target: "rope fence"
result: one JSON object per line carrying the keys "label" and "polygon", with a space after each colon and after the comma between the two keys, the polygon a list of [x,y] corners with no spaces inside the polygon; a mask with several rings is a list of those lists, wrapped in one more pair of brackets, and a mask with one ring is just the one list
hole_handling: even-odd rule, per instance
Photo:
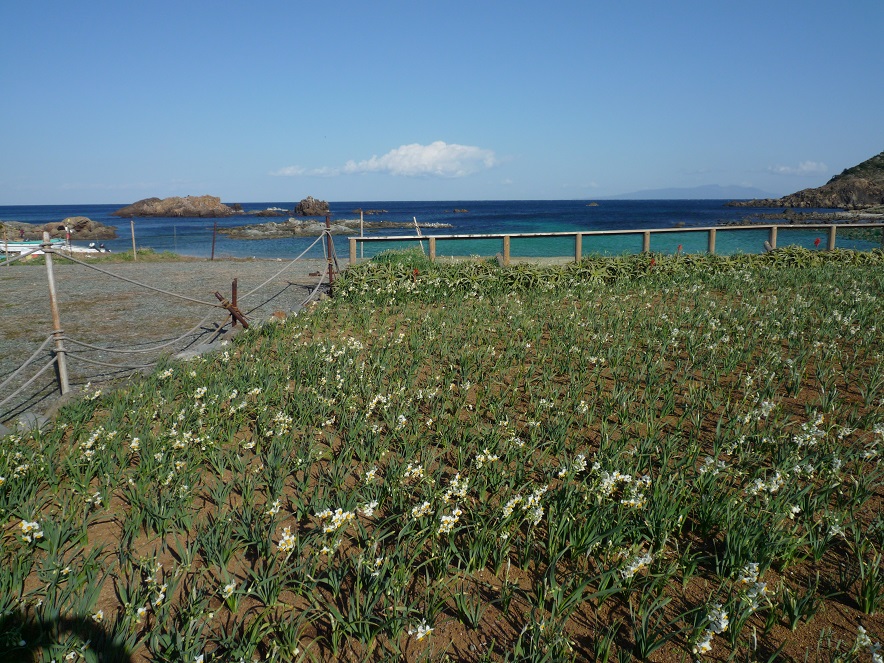
{"label": "rope fence", "polygon": [[[137,280],[94,265],[52,248],[45,234],[42,245],[8,260],[4,264],[10,264],[39,252],[46,254],[47,279],[50,287],[50,307],[52,315],[52,331],[26,360],[0,382],[0,397],[8,388],[13,390],[0,401],[0,422],[28,408],[27,404],[42,394],[45,398],[52,385],[43,385],[35,394],[32,385],[52,367],[56,367],[57,390],[63,394],[70,389],[67,377],[67,361],[84,366],[79,372],[88,374],[90,382],[99,379],[151,368],[157,364],[161,357],[153,361],[149,355],[172,351],[180,352],[198,343],[202,346],[209,346],[228,328],[234,327],[239,319],[248,327],[236,304],[236,278],[233,287],[233,303],[228,302],[216,292],[219,302],[209,301]],[[211,311],[186,331],[166,340],[143,347],[132,345],[128,347],[109,346],[66,335],[61,326],[52,260],[54,254],[94,272],[182,303],[209,307]],[[273,292],[261,302],[255,304],[248,312],[249,316],[277,299],[292,286],[307,288],[309,293],[302,301],[290,304],[289,309],[297,312],[315,298],[326,281],[327,275],[320,269],[318,283],[294,283],[288,280],[279,292]],[[303,251],[258,285],[242,295],[241,299],[252,298],[304,258],[319,242],[331,235],[327,229]],[[16,383],[47,354],[52,357],[20,385]],[[324,257],[329,267],[329,284],[333,281],[331,265],[337,261],[332,247],[331,254],[326,249]],[[143,357],[147,362],[125,362],[126,355]],[[210,322],[218,313],[218,309],[225,311],[225,319],[219,322]],[[107,370],[97,376],[87,370],[89,366]],[[123,359],[119,363],[101,356],[105,353]],[[8,409],[3,407],[12,402]],[[87,376],[80,376],[85,382]]]}

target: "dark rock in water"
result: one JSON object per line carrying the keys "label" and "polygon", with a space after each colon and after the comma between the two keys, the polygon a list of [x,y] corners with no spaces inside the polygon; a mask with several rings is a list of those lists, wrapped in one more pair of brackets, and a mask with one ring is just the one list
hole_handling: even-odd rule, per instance
{"label": "dark rock in water", "polygon": [[293,213],[288,210],[276,209],[272,208],[268,208],[268,209],[256,211],[249,212],[248,215],[252,216],[261,217],[288,217]]}
{"label": "dark rock in water", "polygon": [[142,200],[113,212],[113,215],[123,217],[173,217],[196,218],[211,218],[228,217],[237,213],[234,209],[221,203],[220,198],[207,195],[201,196],[173,197],[161,199],[155,197]]}
{"label": "dark rock in water", "polygon": [[295,216],[324,216],[330,213],[328,202],[315,199],[311,196],[309,196],[299,202],[295,209]]}
{"label": "dark rock in water", "polygon": [[[309,219],[290,218],[286,221],[281,223],[271,221],[261,224],[219,229],[219,233],[239,239],[265,239],[304,236],[318,236],[327,230],[324,221]],[[358,234],[360,227],[360,219],[343,219],[330,222],[330,233],[335,234]],[[374,221],[362,224],[365,232],[373,232],[385,229],[403,228],[414,229],[414,224],[406,222]],[[421,223],[417,225],[422,228],[449,228],[452,224],[440,223]]]}

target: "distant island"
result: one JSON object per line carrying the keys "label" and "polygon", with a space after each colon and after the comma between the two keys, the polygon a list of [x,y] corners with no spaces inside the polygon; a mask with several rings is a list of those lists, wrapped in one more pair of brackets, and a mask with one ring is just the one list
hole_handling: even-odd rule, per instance
{"label": "distant island", "polygon": [[884,205],[884,152],[881,153],[853,167],[845,169],[842,173],[830,179],[825,185],[815,188],[808,188],[780,198],[761,198],[745,201],[733,201],[727,204],[737,207],[825,208],[841,208],[849,210],[872,212]]}

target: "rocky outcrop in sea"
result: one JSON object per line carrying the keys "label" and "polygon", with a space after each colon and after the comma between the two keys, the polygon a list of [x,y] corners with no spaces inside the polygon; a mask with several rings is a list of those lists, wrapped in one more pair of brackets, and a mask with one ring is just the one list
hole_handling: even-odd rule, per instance
{"label": "rocky outcrop in sea", "polygon": [[115,216],[124,217],[190,217],[197,218],[202,217],[215,218],[231,216],[241,212],[222,203],[219,197],[205,195],[201,196],[172,197],[161,199],[155,197],[141,200],[131,205],[122,208],[111,213]]}
{"label": "rocky outcrop in sea", "polygon": [[[326,228],[325,222],[309,219],[290,218],[284,222],[269,222],[258,224],[219,229],[218,232],[237,239],[269,239],[291,237],[318,236],[324,232]],[[358,235],[360,228],[360,219],[344,219],[330,222],[331,234]],[[375,232],[379,230],[401,228],[414,229],[414,224],[406,222],[376,221],[370,221],[363,224],[364,233]],[[450,228],[453,224],[441,223],[417,224],[421,228]]]}
{"label": "rocky outcrop in sea", "polygon": [[313,216],[324,216],[329,214],[329,205],[327,201],[314,199],[311,195],[299,202],[294,211],[294,215],[306,217]]}

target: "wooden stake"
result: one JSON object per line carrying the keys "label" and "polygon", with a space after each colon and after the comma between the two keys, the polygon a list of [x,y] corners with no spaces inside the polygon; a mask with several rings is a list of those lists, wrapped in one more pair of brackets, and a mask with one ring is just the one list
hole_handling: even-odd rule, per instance
{"label": "wooden stake", "polygon": [[137,256],[135,239],[134,224],[134,219],[130,219],[130,225],[132,241],[133,257],[133,261],[137,261]]}
{"label": "wooden stake", "polygon": [[57,303],[57,297],[54,276],[50,237],[48,232],[43,231],[43,246],[46,262],[50,301],[50,306],[53,323],[53,335],[55,339],[56,370],[61,394],[65,394],[70,390],[66,359],[66,353],[63,343],[63,335]]}

